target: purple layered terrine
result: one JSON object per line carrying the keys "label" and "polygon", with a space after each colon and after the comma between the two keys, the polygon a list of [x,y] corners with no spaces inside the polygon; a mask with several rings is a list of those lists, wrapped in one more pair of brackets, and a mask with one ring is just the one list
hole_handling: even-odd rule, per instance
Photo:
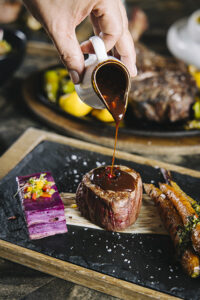
{"label": "purple layered terrine", "polygon": [[19,194],[27,225],[29,235],[30,239],[38,239],[57,234],[67,233],[67,229],[63,203],[61,199],[57,188],[54,180],[50,172],[45,172],[43,173],[35,173],[30,175],[24,176],[20,176],[16,178],[18,185],[18,190]]}

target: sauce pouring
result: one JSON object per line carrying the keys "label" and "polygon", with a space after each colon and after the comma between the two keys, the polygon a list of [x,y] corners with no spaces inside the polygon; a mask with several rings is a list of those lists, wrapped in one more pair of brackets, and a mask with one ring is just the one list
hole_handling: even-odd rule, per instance
{"label": "sauce pouring", "polygon": [[117,141],[119,126],[120,123],[123,119],[126,111],[128,100],[128,94],[130,87],[130,75],[128,70],[124,64],[119,60],[112,56],[108,56],[105,47],[103,40],[99,36],[94,36],[90,38],[90,40],[93,46],[95,54],[90,54],[88,59],[85,62],[85,73],[81,84],[75,86],[76,91],[83,102],[90,106],[98,109],[107,108],[113,117],[116,124],[115,141],[111,168],[110,173],[110,177],[115,177],[113,170],[114,167],[115,155]]}
{"label": "sauce pouring", "polygon": [[113,60],[108,60],[104,65],[95,69],[93,73],[93,85],[94,89],[101,99],[109,111],[112,115],[114,119],[116,124],[115,139],[112,163],[110,175],[113,176],[113,169],[115,158],[116,147],[119,127],[120,122],[123,120],[126,111],[128,99],[128,95],[130,84],[130,76],[127,69],[121,62]]}

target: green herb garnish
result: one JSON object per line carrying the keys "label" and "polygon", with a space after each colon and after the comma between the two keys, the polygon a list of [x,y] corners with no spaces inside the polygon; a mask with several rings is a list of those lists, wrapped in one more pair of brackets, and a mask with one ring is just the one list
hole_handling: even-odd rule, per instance
{"label": "green herb garnish", "polygon": [[193,215],[188,217],[188,223],[185,225],[178,228],[179,243],[178,246],[178,255],[182,255],[184,251],[189,245],[191,242],[191,233],[194,228],[200,223],[200,219]]}

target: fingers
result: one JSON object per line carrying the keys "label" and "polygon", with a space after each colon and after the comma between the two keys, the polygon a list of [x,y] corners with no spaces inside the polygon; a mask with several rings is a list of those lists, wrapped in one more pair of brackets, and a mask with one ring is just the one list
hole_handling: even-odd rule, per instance
{"label": "fingers", "polygon": [[81,43],[81,51],[86,54],[90,54],[88,53],[92,54],[94,53],[94,49],[92,44],[91,41],[88,40]]}
{"label": "fingers", "polygon": [[93,1],[89,0],[76,0],[78,1],[70,0],[58,0],[54,1],[48,0],[24,0],[27,6],[34,15],[34,16],[38,18],[49,35],[53,41],[58,51],[63,62],[68,69],[71,75],[72,79],[74,83],[78,83],[81,79],[84,69],[84,58],[78,42],[76,37],[75,30],[76,26],[89,15],[92,10]]}
{"label": "fingers", "polygon": [[[98,36],[99,36],[99,35],[101,31],[99,25],[98,20],[93,13],[94,12],[91,12],[90,17],[91,22],[92,22],[94,34]],[[94,53],[94,49],[92,45],[91,41],[88,40],[81,43],[81,49],[83,53],[89,53],[93,54]]]}
{"label": "fingers", "polygon": [[99,35],[100,31],[101,31],[99,26],[98,19],[99,18],[96,18],[94,14],[92,13],[94,12],[91,12],[90,17],[91,22],[92,22],[94,33],[95,35]]}
{"label": "fingers", "polygon": [[[130,33],[128,29],[128,21],[125,9],[121,1],[122,0],[106,0],[106,4],[103,0],[98,5],[94,7],[90,17],[93,25],[94,33],[100,36],[104,41],[107,52],[115,46],[114,52],[116,57],[121,59],[128,69],[132,78],[137,75],[136,62],[136,58],[133,40]],[[85,53],[94,53],[93,47],[90,41],[87,41],[81,44],[81,50]]]}
{"label": "fingers", "polygon": [[115,46],[118,53],[122,62],[125,64],[129,71],[130,72],[130,76],[133,77],[137,75],[136,60],[136,56],[133,41],[129,31],[128,30],[123,33],[123,34],[117,42]]}
{"label": "fingers", "polygon": [[114,46],[122,33],[123,28],[122,27],[122,18],[121,13],[119,7],[119,1],[122,1],[120,0],[108,0],[110,1],[104,0],[106,1],[99,1],[93,9],[92,12],[91,18],[94,28],[94,29],[103,40],[107,51],[111,50]]}
{"label": "fingers", "polygon": [[122,34],[116,43],[115,47],[117,51],[120,56],[121,60],[126,66],[128,69],[130,73],[131,77],[133,77],[137,75],[136,61],[136,57],[134,45],[132,37],[128,29],[128,21],[125,9],[121,1],[120,0],[119,7],[121,12],[122,18],[123,30]]}
{"label": "fingers", "polygon": [[62,32],[62,31],[57,34],[54,34],[52,37],[56,47],[57,48],[60,55],[60,57],[62,61],[67,68],[70,74],[71,78],[74,83],[74,84],[78,84],[81,80],[84,69],[84,57],[79,44],[76,37],[75,31],[71,33],[66,33],[66,31]]}

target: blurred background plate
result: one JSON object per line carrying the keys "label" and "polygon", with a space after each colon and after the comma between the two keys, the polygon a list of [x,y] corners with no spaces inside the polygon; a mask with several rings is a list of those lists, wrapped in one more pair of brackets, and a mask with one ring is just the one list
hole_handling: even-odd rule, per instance
{"label": "blurred background plate", "polygon": [[0,28],[4,30],[4,39],[10,44],[12,48],[11,52],[5,55],[0,56],[0,85],[1,85],[11,78],[11,76],[20,66],[23,60],[25,55],[26,45],[26,37],[24,33],[22,31],[9,29],[5,29],[4,27],[0,27]]}
{"label": "blurred background plate", "polygon": [[[40,89],[41,83],[38,78],[47,67],[41,70],[36,69],[35,73],[32,73],[23,81],[22,92],[25,104],[34,115],[41,121],[61,134],[75,137],[90,142],[107,146],[113,148],[115,127],[91,118],[82,118],[82,119],[69,115],[64,112],[59,112],[46,104],[46,99],[39,99],[43,93]],[[155,130],[153,134],[148,134],[144,128],[139,130],[134,128],[130,129],[124,128],[120,128],[118,140],[117,148],[123,150],[130,152],[146,154],[151,156],[160,155],[167,157],[170,161],[175,158],[178,153],[182,155],[189,153],[195,153],[199,151],[200,136],[198,131],[192,133],[188,132],[182,136],[178,131],[177,133],[172,131],[173,135],[169,133],[164,134],[162,130],[163,137],[160,137],[159,132]],[[48,46],[46,44],[44,53],[38,49],[38,44],[32,42],[28,47],[29,50],[33,55],[41,53],[41,58],[47,51]],[[57,51],[50,46],[52,55]]]}
{"label": "blurred background plate", "polygon": [[[181,122],[161,124],[144,120],[140,120],[134,117],[130,109],[128,108],[124,121],[120,128],[120,132],[129,135],[145,137],[172,138],[170,137],[183,137],[200,136],[200,130],[191,130],[189,131],[184,129],[184,125],[186,124],[186,121]],[[102,122],[89,115],[82,117],[77,117],[70,114],[61,109],[59,105],[48,100],[48,99],[44,90],[44,75],[46,71],[50,70],[54,70],[58,68],[62,68],[62,65],[54,65],[36,73],[28,78],[26,82],[30,83],[32,86],[32,101],[38,101],[46,106],[51,109],[54,113],[58,115],[57,120],[59,115],[63,116],[68,119],[72,120],[79,123],[84,123],[89,126],[98,128],[98,130],[103,131],[103,134],[110,133],[115,134],[115,124],[107,122]],[[158,40],[158,36],[154,36],[154,40]],[[47,117],[45,115],[45,120]],[[54,119],[53,123],[56,121]],[[151,37],[145,38],[147,39]]]}

